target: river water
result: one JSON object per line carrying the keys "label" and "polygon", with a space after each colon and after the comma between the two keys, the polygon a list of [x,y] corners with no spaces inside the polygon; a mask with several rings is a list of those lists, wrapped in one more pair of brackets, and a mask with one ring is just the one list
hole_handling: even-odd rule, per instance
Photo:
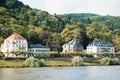
{"label": "river water", "polygon": [[0,80],[120,80],[120,66],[83,66],[81,67],[51,67],[35,68],[0,68]]}

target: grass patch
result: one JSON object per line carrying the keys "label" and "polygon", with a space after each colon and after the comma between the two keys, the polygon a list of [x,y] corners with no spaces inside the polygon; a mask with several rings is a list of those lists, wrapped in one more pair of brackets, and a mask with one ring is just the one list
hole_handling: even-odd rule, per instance
{"label": "grass patch", "polygon": [[0,62],[1,64],[6,66],[9,67],[21,67],[23,62],[25,61],[23,60],[0,60]]}
{"label": "grass patch", "polygon": [[66,61],[56,60],[57,61],[53,60],[47,60],[45,61],[48,66],[53,66],[51,67],[58,66],[70,66],[71,64],[71,62],[70,61]]}

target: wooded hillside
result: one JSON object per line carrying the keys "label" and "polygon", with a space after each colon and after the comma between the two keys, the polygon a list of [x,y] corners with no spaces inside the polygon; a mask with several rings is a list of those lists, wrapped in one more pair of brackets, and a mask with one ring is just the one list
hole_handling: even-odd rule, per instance
{"label": "wooded hillside", "polygon": [[[114,44],[116,48],[117,51],[120,51],[120,40],[119,42],[120,36],[120,17],[110,16],[102,16],[95,14],[85,14],[79,15],[78,13],[75,17],[71,17],[69,14],[57,15],[52,15],[47,12],[36,9],[33,9],[31,8],[27,5],[25,5],[21,2],[17,0],[0,0],[0,44],[2,43],[4,39],[11,35],[12,33],[16,32],[24,36],[28,40],[29,44],[30,45],[38,43],[48,46],[50,46],[51,50],[56,51],[61,51],[62,49],[62,45],[67,42],[74,38],[75,38],[80,42],[83,44],[84,48],[91,42],[97,39],[100,39],[108,41]],[[71,14],[74,15],[76,14]],[[118,39],[118,43],[117,41]]]}

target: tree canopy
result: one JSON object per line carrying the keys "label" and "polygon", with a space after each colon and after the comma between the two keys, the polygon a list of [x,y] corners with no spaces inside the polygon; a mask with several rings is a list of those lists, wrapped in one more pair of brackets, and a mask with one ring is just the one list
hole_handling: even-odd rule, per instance
{"label": "tree canopy", "polygon": [[101,16],[101,15],[86,13],[88,14],[81,13],[83,14],[75,14],[69,15],[71,14],[56,15],[58,14],[52,15],[48,13],[48,12],[30,8],[28,5],[25,5],[21,2],[17,0],[0,0],[0,44],[2,44],[3,40],[12,34],[12,33],[16,32],[20,34],[25,37],[28,41],[29,45],[37,44],[38,43],[48,46],[50,46],[51,50],[58,51],[58,52],[62,50],[62,48],[61,46],[65,43],[75,38],[80,42],[83,44],[84,48],[92,41],[99,39],[105,40],[109,42],[113,43],[116,48],[117,51],[120,51],[120,45],[117,44],[120,43],[120,41],[116,42],[117,39],[120,39],[120,17],[110,16]]}

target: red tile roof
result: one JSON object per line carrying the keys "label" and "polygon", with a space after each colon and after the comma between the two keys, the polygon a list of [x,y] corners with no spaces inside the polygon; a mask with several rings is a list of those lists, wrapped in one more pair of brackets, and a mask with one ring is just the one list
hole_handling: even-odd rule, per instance
{"label": "red tile roof", "polygon": [[17,33],[14,33],[5,40],[26,40],[24,37]]}

